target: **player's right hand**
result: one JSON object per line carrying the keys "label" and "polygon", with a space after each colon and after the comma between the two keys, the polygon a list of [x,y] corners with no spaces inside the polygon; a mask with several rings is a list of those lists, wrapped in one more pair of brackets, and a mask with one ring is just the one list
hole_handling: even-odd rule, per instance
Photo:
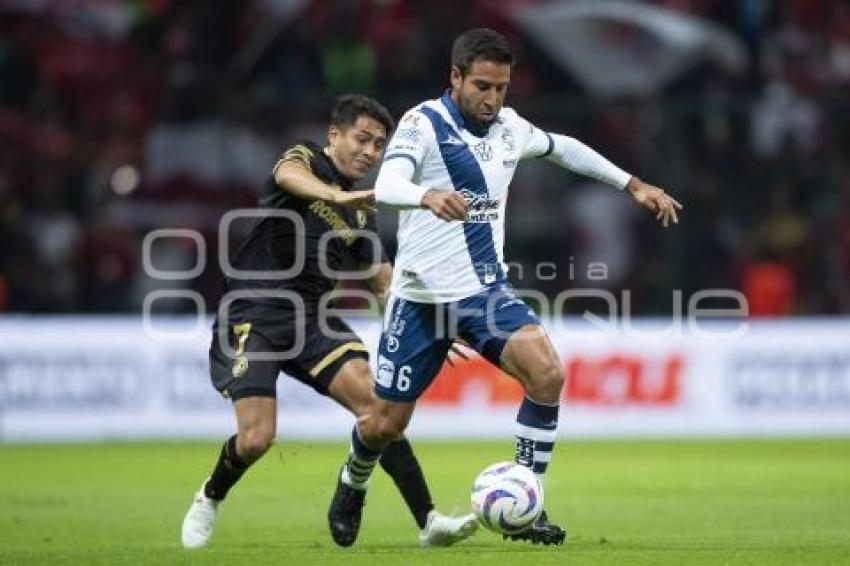
{"label": "player's right hand", "polygon": [[429,189],[422,198],[422,205],[430,210],[439,218],[446,221],[459,220],[465,220],[467,212],[467,204],[465,199],[457,192],[453,190],[445,190]]}
{"label": "player's right hand", "polygon": [[349,208],[360,210],[370,210],[374,208],[375,202],[375,191],[371,190],[343,191],[339,191],[334,194],[334,203]]}

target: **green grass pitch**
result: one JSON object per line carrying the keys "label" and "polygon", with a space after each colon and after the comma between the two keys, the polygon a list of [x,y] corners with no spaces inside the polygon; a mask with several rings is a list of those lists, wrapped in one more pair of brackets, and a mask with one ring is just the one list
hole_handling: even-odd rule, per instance
{"label": "green grass pitch", "polygon": [[[534,564],[850,564],[850,440],[650,442],[563,442],[557,446],[547,485],[547,510],[568,528],[568,543],[562,547],[541,547],[505,541],[483,529],[470,540],[449,549],[419,549],[414,523],[388,478],[379,470],[373,479],[359,540],[352,549],[335,548],[326,530],[325,511],[346,445],[279,442],[234,490],[222,508],[210,547],[192,553],[179,548],[179,524],[193,493],[213,463],[218,447],[213,444],[163,443],[152,444],[0,445],[0,564],[219,564],[232,566],[242,564]],[[444,511],[466,512],[471,479],[483,466],[510,457],[512,447],[507,443],[413,443],[428,476],[437,506]]]}

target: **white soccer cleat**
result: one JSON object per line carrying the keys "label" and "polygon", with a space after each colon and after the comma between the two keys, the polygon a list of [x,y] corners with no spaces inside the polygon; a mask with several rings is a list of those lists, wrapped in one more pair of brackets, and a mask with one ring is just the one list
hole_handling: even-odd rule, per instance
{"label": "white soccer cleat", "polygon": [[470,514],[460,517],[452,517],[444,515],[433,509],[429,514],[425,528],[421,531],[419,537],[421,546],[447,547],[466,539],[475,533],[478,527],[478,522],[474,514]]}
{"label": "white soccer cleat", "polygon": [[204,485],[196,494],[191,505],[184,518],[182,526],[181,541],[184,548],[193,549],[205,546],[211,537],[219,502],[204,495]]}

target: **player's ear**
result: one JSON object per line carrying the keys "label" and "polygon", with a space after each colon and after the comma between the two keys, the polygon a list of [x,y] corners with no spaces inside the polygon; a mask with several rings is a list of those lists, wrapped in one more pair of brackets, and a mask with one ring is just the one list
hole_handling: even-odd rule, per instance
{"label": "player's ear", "polygon": [[341,134],[341,131],[337,125],[331,124],[328,129],[328,141],[331,147],[334,147],[338,142],[339,138]]}
{"label": "player's ear", "polygon": [[453,89],[460,90],[463,80],[463,76],[460,70],[456,65],[452,65],[450,76],[450,81]]}

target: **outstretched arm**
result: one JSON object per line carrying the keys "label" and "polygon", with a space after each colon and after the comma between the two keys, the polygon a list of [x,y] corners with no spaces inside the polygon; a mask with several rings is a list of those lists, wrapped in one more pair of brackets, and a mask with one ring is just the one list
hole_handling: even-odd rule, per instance
{"label": "outstretched arm", "polygon": [[662,189],[644,182],[619,168],[597,152],[574,138],[557,134],[548,134],[550,141],[550,152],[547,159],[575,172],[628,191],[637,202],[656,214],[656,218],[666,227],[671,222],[678,223],[677,210],[683,206]]}
{"label": "outstretched arm", "polygon": [[393,208],[404,210],[427,208],[443,221],[462,220],[466,217],[467,204],[462,196],[451,188],[440,189],[422,186],[412,181],[416,170],[421,166],[429,151],[434,151],[436,138],[427,118],[417,109],[412,109],[400,120],[399,127],[388,144],[385,158],[376,181],[375,188],[377,202]]}
{"label": "outstretched arm", "polygon": [[373,206],[375,201],[374,190],[344,191],[339,188],[327,184],[318,179],[307,166],[299,160],[291,160],[281,159],[276,165],[273,171],[275,182],[281,189],[297,197],[307,200],[321,200],[356,209],[367,209]]}
{"label": "outstretched arm", "polygon": [[656,220],[661,221],[663,226],[667,227],[672,219],[673,224],[678,224],[677,210],[683,209],[681,204],[660,188],[642,181],[636,177],[632,176],[626,186],[626,190],[630,193],[637,202],[656,214]]}
{"label": "outstretched arm", "polygon": [[376,201],[399,209],[427,208],[444,221],[462,220],[466,217],[467,203],[460,194],[453,190],[440,190],[420,186],[411,181],[415,169],[413,163],[405,159],[394,159],[385,161],[380,170],[375,186]]}

